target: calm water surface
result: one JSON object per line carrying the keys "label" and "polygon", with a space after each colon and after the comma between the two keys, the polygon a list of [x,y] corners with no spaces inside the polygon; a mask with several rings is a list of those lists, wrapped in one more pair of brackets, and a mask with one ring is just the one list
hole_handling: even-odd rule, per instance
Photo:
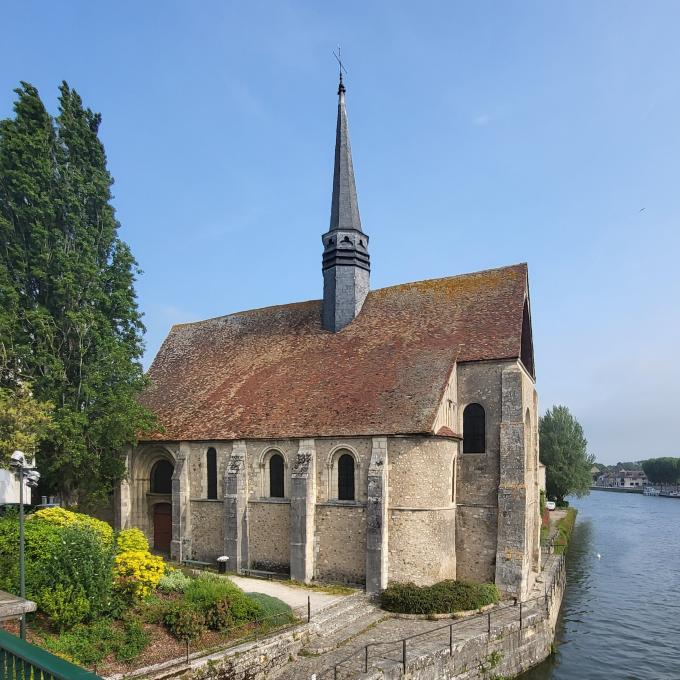
{"label": "calm water surface", "polygon": [[553,657],[522,677],[522,680],[680,680],[680,499],[594,491],[588,497],[571,501],[579,512],[567,558],[568,578],[557,635],[557,652]]}

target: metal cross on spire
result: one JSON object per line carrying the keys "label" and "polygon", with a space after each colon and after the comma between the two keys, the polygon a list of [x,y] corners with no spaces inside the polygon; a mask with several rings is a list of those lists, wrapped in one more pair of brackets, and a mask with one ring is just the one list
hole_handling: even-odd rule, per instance
{"label": "metal cross on spire", "polygon": [[346,75],[347,70],[343,64],[341,57],[341,46],[338,44],[337,53],[334,50],[333,54],[337,61],[339,65],[339,93],[345,91],[343,80],[343,70]]}

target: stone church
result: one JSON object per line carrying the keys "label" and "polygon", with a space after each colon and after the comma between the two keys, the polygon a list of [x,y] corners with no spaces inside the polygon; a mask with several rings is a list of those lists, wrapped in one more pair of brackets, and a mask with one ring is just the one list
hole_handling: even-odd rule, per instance
{"label": "stone church", "polygon": [[527,268],[525,264],[370,290],[369,236],[361,225],[351,154],[343,84],[340,80],[330,226],[322,238],[323,299],[235,313],[172,327],[149,371],[150,384],[141,400],[156,413],[163,428],[126,453],[127,477],[116,492],[117,527],[141,527],[154,547],[178,560],[211,560],[227,554],[230,569],[279,571],[299,581],[339,581],[360,584],[374,594],[391,582],[429,584],[445,579],[495,582],[505,594],[524,598],[540,564],[537,408]]}

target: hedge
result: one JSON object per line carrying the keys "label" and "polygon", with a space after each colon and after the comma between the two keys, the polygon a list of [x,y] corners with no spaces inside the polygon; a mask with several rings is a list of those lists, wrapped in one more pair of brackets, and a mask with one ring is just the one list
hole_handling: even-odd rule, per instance
{"label": "hedge", "polygon": [[391,612],[411,614],[439,614],[478,609],[487,605],[497,603],[501,597],[497,588],[494,584],[482,584],[451,580],[446,580],[430,586],[421,587],[412,583],[402,584],[397,583],[389,585],[387,589],[382,592],[380,598],[382,608]]}

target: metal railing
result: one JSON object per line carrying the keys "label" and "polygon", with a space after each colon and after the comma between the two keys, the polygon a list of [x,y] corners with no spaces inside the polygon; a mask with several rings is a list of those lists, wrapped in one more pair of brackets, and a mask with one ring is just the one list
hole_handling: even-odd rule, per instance
{"label": "metal railing", "polygon": [[[552,602],[559,587],[564,585],[565,574],[564,563],[564,556],[559,556],[554,567],[550,569],[550,583],[545,583],[544,594],[526,601],[502,604],[486,612],[477,614],[410,636],[397,640],[370,643],[316,676],[318,680],[330,679],[339,680],[348,673],[366,673],[379,661],[389,661],[398,663],[405,674],[409,653],[409,647],[413,649],[413,641],[422,639],[428,636],[443,640],[442,650],[448,646],[449,654],[453,657],[454,637],[455,629],[471,622],[486,620],[486,633],[490,641],[494,632],[517,624],[520,631],[529,623],[530,625],[548,616]],[[505,620],[501,627],[494,627],[494,618],[504,617],[505,612],[516,611],[516,617],[509,621]],[[354,670],[347,669],[349,665],[354,666]],[[387,655],[396,653],[397,658]]]}
{"label": "metal railing", "polygon": [[101,680],[100,676],[83,669],[40,648],[0,629],[0,680]]}

